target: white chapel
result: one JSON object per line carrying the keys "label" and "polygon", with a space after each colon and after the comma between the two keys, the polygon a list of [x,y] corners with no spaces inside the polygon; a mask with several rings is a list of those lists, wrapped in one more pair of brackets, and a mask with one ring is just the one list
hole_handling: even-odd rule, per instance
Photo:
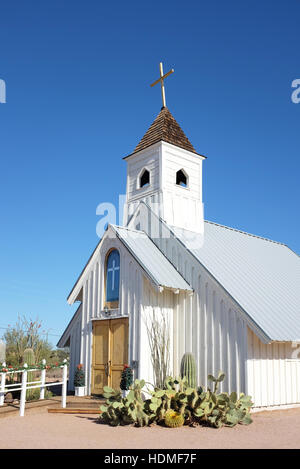
{"label": "white chapel", "polygon": [[202,194],[202,167],[206,158],[197,152],[167,107],[164,92],[164,80],[173,70],[164,75],[161,64],[160,77],[155,83],[161,83],[163,106],[152,124],[131,154],[124,158],[127,166],[126,197],[123,226],[109,225],[68,296],[69,304],[78,303],[78,307],[58,343],[58,347],[70,346],[70,365],[69,390],[73,390],[73,378],[77,363],[82,363],[86,372],[87,394],[102,394],[105,384],[119,389],[122,367],[127,363],[133,368],[134,376],[153,383],[154,373],[149,326],[154,317],[168,336],[168,372],[174,376],[179,375],[182,356],[191,351],[196,361],[198,385],[208,385],[207,375],[224,371],[227,377],[221,384],[221,390],[243,392],[252,396],[256,407],[300,404],[300,257],[284,244],[204,220]]}

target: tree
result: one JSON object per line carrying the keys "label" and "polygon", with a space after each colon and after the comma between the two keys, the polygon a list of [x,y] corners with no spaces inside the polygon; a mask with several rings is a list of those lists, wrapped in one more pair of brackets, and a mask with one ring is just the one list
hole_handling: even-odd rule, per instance
{"label": "tree", "polygon": [[64,347],[66,348],[60,349],[57,348],[52,350],[49,358],[51,363],[59,362],[59,363],[63,362],[64,358],[68,360],[70,355],[70,351],[69,347]]}
{"label": "tree", "polygon": [[14,326],[9,326],[3,337],[6,343],[6,364],[14,366],[19,366],[23,364],[23,356],[26,348],[32,348],[34,352],[36,361],[37,363],[44,359],[49,360],[51,355],[52,347],[50,343],[46,340],[43,337],[41,329],[42,324],[38,319],[34,320],[27,320],[25,316],[18,316],[18,320]]}

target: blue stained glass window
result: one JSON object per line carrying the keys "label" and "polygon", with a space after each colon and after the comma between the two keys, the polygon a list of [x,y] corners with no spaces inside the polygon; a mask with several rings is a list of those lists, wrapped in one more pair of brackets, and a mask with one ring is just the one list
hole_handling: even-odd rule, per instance
{"label": "blue stained glass window", "polygon": [[120,256],[118,250],[112,250],[107,259],[106,270],[106,302],[119,301],[119,290],[120,268]]}

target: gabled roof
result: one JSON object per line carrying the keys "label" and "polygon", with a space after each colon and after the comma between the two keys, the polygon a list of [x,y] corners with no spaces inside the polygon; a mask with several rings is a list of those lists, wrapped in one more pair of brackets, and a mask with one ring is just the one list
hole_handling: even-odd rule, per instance
{"label": "gabled roof", "polygon": [[102,243],[106,236],[113,236],[109,233],[112,229],[115,234],[133,256],[152,282],[158,287],[170,289],[187,291],[192,293],[193,289],[173,266],[155,244],[148,236],[145,232],[130,229],[113,225],[108,225],[107,231],[93,252],[76,282],[67,299],[70,304],[77,300],[86,276],[96,259]]}
{"label": "gabled roof", "polygon": [[192,238],[190,231],[172,229],[185,246],[215,278],[251,318],[271,341],[300,341],[300,257],[289,248],[283,244],[210,222],[206,221],[204,225],[204,236],[195,234]]}
{"label": "gabled roof", "polygon": [[[145,206],[152,216],[159,218],[160,222],[182,245],[205,269],[218,283],[242,310],[249,325],[264,343],[268,343],[272,341],[292,342],[300,342],[300,257],[284,244],[221,225],[208,221],[204,221],[204,235],[170,226],[154,213],[146,202],[142,201],[136,209],[136,213],[140,210],[140,206]],[[155,232],[161,232],[161,228],[156,228]]]}
{"label": "gabled roof", "polygon": [[140,151],[160,141],[163,141],[177,146],[193,153],[198,154],[193,146],[190,142],[181,128],[170,112],[167,107],[163,107],[158,115],[152,124],[139,143],[135,148],[132,154]]}
{"label": "gabled roof", "polygon": [[193,292],[192,288],[158,248],[145,232],[112,225],[110,225],[116,233],[119,238],[154,283],[158,286],[174,290],[179,290]]}

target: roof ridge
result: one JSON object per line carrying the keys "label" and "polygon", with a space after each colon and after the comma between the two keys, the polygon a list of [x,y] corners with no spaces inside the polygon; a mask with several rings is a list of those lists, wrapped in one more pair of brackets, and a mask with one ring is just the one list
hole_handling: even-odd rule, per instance
{"label": "roof ridge", "polygon": [[135,232],[142,233],[146,235],[147,235],[144,231],[140,230],[138,230],[126,227],[127,226],[122,226],[114,224],[109,224],[109,226],[111,226],[113,228],[123,229],[129,231]]}
{"label": "roof ridge", "polygon": [[279,244],[283,246],[288,247],[285,243],[284,243],[267,238],[251,233],[235,228],[224,225],[214,222],[208,220],[204,220],[205,223],[213,224],[214,225],[230,230],[253,237],[267,241],[277,244]]}
{"label": "roof ridge", "polygon": [[128,230],[126,231],[130,231],[137,232],[137,233],[145,235],[161,253],[164,257],[172,266],[178,273],[187,284],[193,289],[189,282],[172,262],[161,249],[153,240],[148,234],[148,233],[142,230],[138,230],[125,227],[121,226],[113,225],[111,223],[110,227],[111,226],[114,228],[122,228]]}
{"label": "roof ridge", "polygon": [[[206,220],[204,220],[204,223],[208,223],[211,224],[230,230],[253,237],[267,241],[287,247],[289,249],[293,252],[298,255],[297,253],[290,248],[287,244],[267,238],[240,230],[239,229],[220,224],[212,221]],[[177,228],[176,227],[168,224],[159,216],[152,212],[157,218],[161,220],[176,237],[176,233],[173,228]],[[152,211],[152,210],[148,203],[143,200],[139,202],[145,205]],[[189,231],[193,233],[197,233],[190,230],[184,229],[186,228],[180,228],[186,231]]]}

